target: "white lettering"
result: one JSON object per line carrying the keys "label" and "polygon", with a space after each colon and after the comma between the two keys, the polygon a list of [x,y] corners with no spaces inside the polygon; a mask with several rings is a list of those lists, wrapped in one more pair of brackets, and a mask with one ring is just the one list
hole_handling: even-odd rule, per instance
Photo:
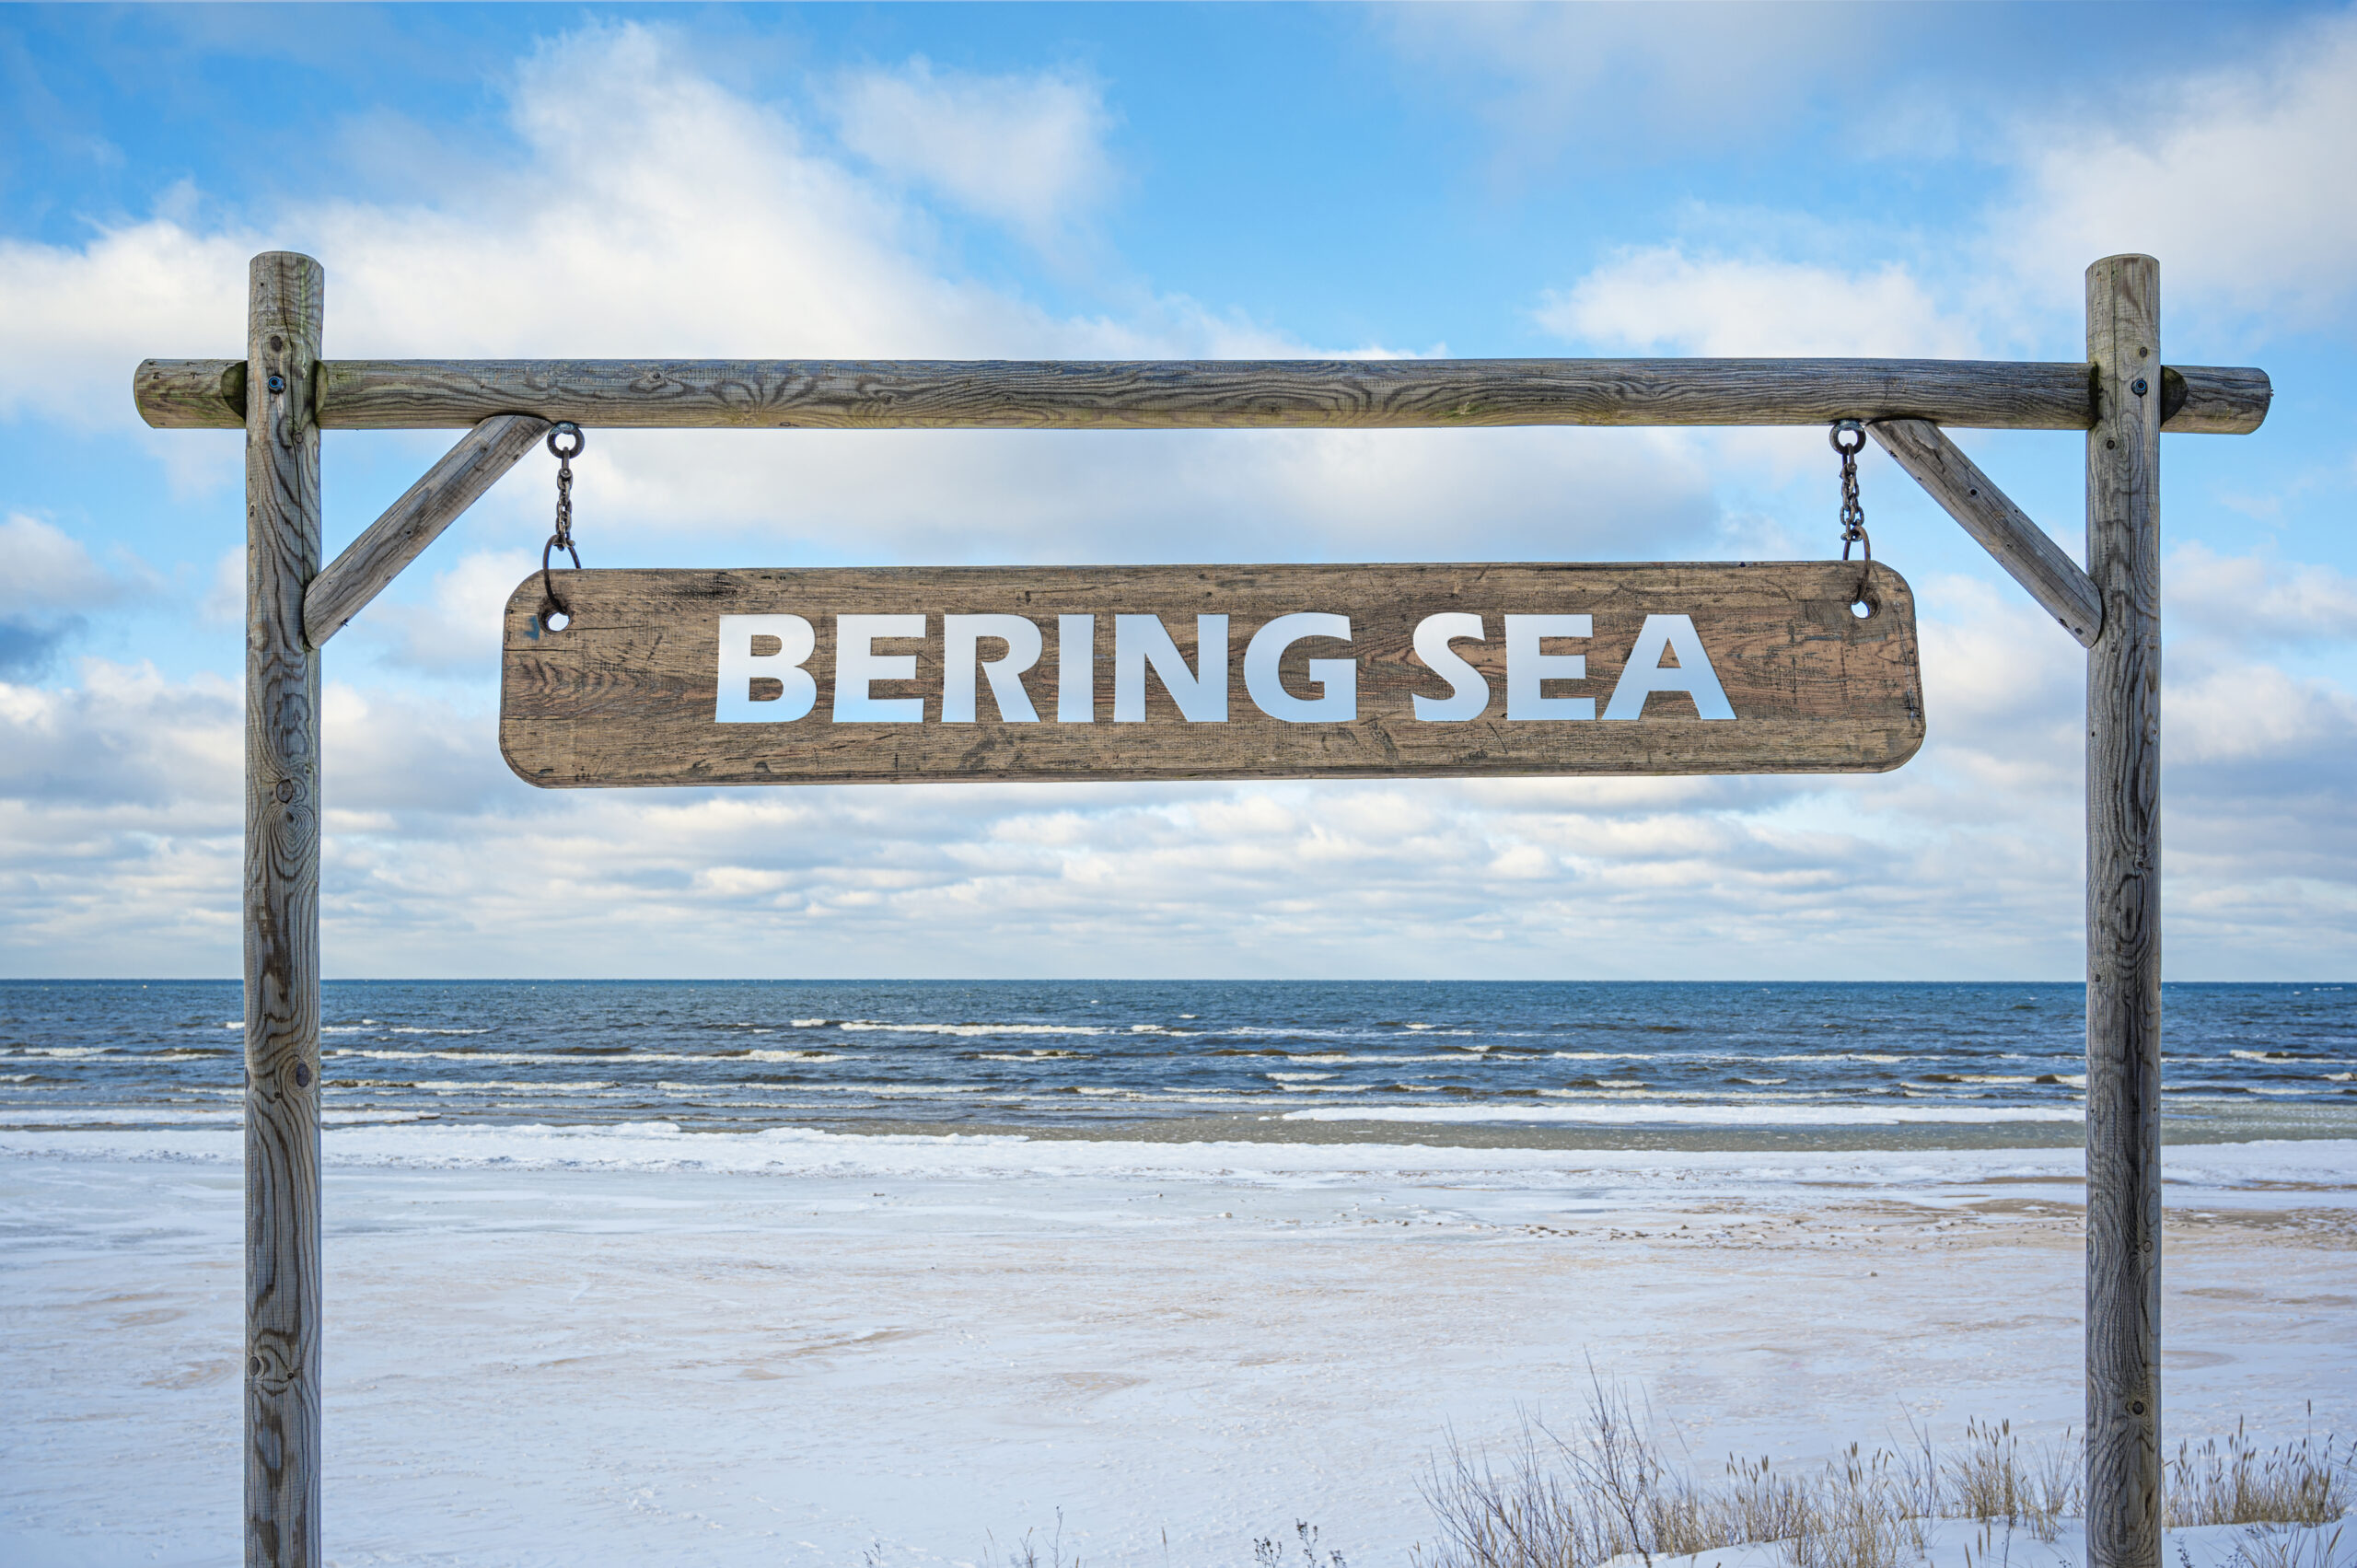
{"label": "white lettering", "polygon": [[[804,718],[815,704],[817,690],[813,676],[801,667],[815,649],[815,632],[804,617],[779,614],[723,616],[718,618],[718,687],[714,719],[720,723],[784,723]],[[777,680],[782,690],[775,697],[755,697],[751,693],[754,681]],[[772,651],[756,651],[756,641],[771,641],[778,645]]]}
{"label": "white lettering", "polygon": [[1197,615],[1199,672],[1189,671],[1167,630],[1156,615],[1116,615],[1114,723],[1133,723],[1145,721],[1145,669],[1150,663],[1182,715],[1191,723],[1227,721],[1228,650],[1228,618],[1225,615]]}
{"label": "white lettering", "polygon": [[1542,682],[1549,679],[1573,680],[1585,679],[1585,657],[1582,655],[1550,656],[1540,652],[1541,639],[1592,637],[1592,617],[1586,614],[1504,616],[1507,670],[1507,720],[1593,720],[1596,714],[1593,697],[1543,697]]}
{"label": "white lettering", "polygon": [[1447,612],[1425,617],[1419,624],[1413,636],[1413,651],[1427,668],[1448,681],[1452,693],[1447,699],[1434,699],[1417,694],[1411,702],[1416,719],[1427,722],[1461,722],[1479,718],[1487,709],[1492,693],[1484,677],[1449,646],[1454,640],[1485,641],[1482,616],[1468,612]]}
{"label": "white lettering", "polygon": [[1295,643],[1311,638],[1327,638],[1348,642],[1352,634],[1350,619],[1340,614],[1308,612],[1282,615],[1264,624],[1248,642],[1244,663],[1246,685],[1252,700],[1267,715],[1288,723],[1350,722],[1356,718],[1356,659],[1309,659],[1308,677],[1322,693],[1315,699],[1297,698],[1283,689],[1279,673],[1284,651]]}
{"label": "white lettering", "polygon": [[1065,723],[1094,723],[1094,671],[1093,659],[1096,617],[1092,614],[1061,614],[1058,619],[1058,679],[1057,720]]}
{"label": "white lettering", "polygon": [[[1690,696],[1702,720],[1731,720],[1736,717],[1689,617],[1682,614],[1649,614],[1603,715],[1606,720],[1636,720],[1642,717],[1646,697],[1655,692],[1681,691]],[[1675,652],[1678,663],[1666,669],[1660,662],[1665,650]]]}
{"label": "white lettering", "polygon": [[[1042,652],[1042,637],[1037,625],[1026,617],[1004,614],[944,615],[944,682],[941,718],[944,723],[976,723],[976,668],[986,677],[1002,722],[1037,723],[1038,717],[1020,678],[1036,665]],[[1000,659],[985,661],[979,658],[979,642],[986,637],[1005,642],[1008,652]]]}
{"label": "white lettering", "polygon": [[877,655],[871,646],[874,638],[917,639],[925,636],[927,617],[919,613],[887,615],[839,615],[836,619],[835,687],[832,718],[835,723],[922,723],[924,703],[918,697],[882,699],[870,695],[870,684],[877,680],[913,680],[917,675],[915,655]]}

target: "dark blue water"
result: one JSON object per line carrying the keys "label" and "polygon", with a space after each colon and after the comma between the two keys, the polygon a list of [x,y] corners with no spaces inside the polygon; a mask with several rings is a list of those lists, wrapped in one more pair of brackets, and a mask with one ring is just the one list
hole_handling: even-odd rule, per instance
{"label": "dark blue water", "polygon": [[[2050,1142],[2076,1142],[2082,1091],[2082,990],[2066,984],[1062,982],[343,982],[324,992],[326,1109],[331,1121],[668,1121],[690,1127],[814,1126],[1097,1131],[1168,1122],[1162,1135],[1272,1135],[1306,1125],[1446,1137],[1452,1129],[1900,1128],[1939,1143],[1997,1128]],[[231,1122],[241,1088],[239,993],[231,982],[0,982],[0,1125]],[[2167,988],[2165,1096],[2174,1136],[2347,1135],[2357,1130],[2357,989],[2332,985],[2177,985]]]}

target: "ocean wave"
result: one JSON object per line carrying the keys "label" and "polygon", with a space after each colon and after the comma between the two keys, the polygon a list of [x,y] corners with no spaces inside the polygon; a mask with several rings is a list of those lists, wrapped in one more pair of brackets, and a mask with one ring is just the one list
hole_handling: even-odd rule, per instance
{"label": "ocean wave", "polygon": [[1354,1121],[1443,1123],[1506,1122],[1627,1125],[1646,1122],[1720,1127],[1867,1126],[1934,1123],[1994,1123],[2014,1121],[2080,1121],[2081,1111],[2056,1108],[1870,1107],[1805,1105],[1763,1106],[1680,1105],[1660,1102],[1641,1105],[1623,1102],[1578,1105],[1457,1105],[1401,1108],[1371,1106],[1324,1108],[1286,1111],[1284,1121]]}
{"label": "ocean wave", "polygon": [[[23,1124],[97,1130],[154,1126],[238,1129],[244,1125],[241,1109],[205,1109],[127,1106],[111,1108],[81,1108],[29,1113],[26,1108],[0,1109],[0,1128],[24,1132]],[[361,1127],[434,1121],[435,1113],[422,1110],[331,1109],[321,1112],[322,1125]]]}
{"label": "ocean wave", "polygon": [[[660,1118],[570,1128],[534,1121],[449,1121],[385,1115],[331,1127],[323,1144],[326,1165],[340,1169],[606,1171],[659,1177],[673,1172],[869,1181],[880,1178],[949,1183],[1027,1179],[1265,1182],[1318,1189],[1336,1179],[1403,1179],[1419,1182],[1527,1182],[1552,1195],[1571,1187],[1675,1191],[1682,1201],[1711,1191],[1768,1191],[1806,1204],[1823,1198],[1815,1182],[1880,1183],[1898,1189],[1933,1189],[1995,1179],[2049,1180],[2061,1191],[2083,1169],[2079,1148],[1683,1150],[1467,1146],[1433,1141],[1166,1142],[1125,1138],[1030,1138],[1016,1132],[844,1133],[803,1127],[694,1131]],[[2168,1146],[2161,1158],[2180,1201],[2187,1186],[2234,1191],[2249,1205],[2298,1205],[2314,1198],[2282,1184],[2345,1186],[2357,1154],[2357,1140],[2301,1140]],[[243,1151],[240,1132],[223,1120],[169,1127],[148,1116],[151,1126],[0,1132],[0,1157],[192,1160],[232,1172]],[[1366,1121],[1360,1107],[1295,1107],[1300,1121]],[[946,1186],[948,1202],[967,1202]],[[635,1192],[661,1193],[653,1181]]]}
{"label": "ocean wave", "polygon": [[2314,1066],[2357,1066],[2357,1060],[2315,1056],[2301,1052],[2279,1051],[2257,1051],[2235,1049],[2229,1052],[2230,1058],[2264,1063],[2274,1065]]}
{"label": "ocean wave", "polygon": [[897,1023],[865,1020],[843,1021],[835,1027],[847,1031],[911,1033],[970,1037],[1005,1035],[1073,1036],[1100,1036],[1114,1032],[1109,1027],[1028,1024],[1016,1025],[927,1023]]}
{"label": "ocean wave", "polygon": [[1917,1060],[1917,1056],[1886,1053],[1856,1052],[1809,1052],[1801,1053],[1749,1056],[1749,1060],[1771,1063],[1806,1063],[1857,1062],[1877,1064],[1900,1064]]}
{"label": "ocean wave", "polygon": [[613,1065],[666,1064],[722,1064],[739,1062],[833,1062],[846,1059],[840,1053],[790,1050],[743,1049],[697,1053],[621,1051],[459,1051],[375,1050],[343,1047],[322,1052],[325,1059],[368,1061],[432,1061],[488,1065],[531,1065],[580,1066],[586,1058]]}

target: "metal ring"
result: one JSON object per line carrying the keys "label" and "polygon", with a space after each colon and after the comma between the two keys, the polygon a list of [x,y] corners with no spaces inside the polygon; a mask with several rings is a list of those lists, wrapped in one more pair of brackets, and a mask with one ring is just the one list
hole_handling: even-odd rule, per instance
{"label": "metal ring", "polygon": [[[547,448],[562,460],[568,460],[571,457],[578,455],[586,448],[586,436],[576,424],[569,421],[553,424],[546,438]],[[573,445],[570,450],[560,448],[558,445],[559,436],[568,435],[573,437]]]}
{"label": "metal ring", "polygon": [[[1846,457],[1853,456],[1862,451],[1867,441],[1862,424],[1853,419],[1835,421],[1829,433],[1829,442],[1835,450]],[[1855,445],[1844,446],[1840,437],[1846,433],[1855,436]]]}

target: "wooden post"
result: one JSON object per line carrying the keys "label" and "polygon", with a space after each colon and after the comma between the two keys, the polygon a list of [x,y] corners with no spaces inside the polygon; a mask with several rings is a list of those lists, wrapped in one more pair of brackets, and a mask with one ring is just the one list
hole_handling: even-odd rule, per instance
{"label": "wooden post", "polygon": [[245,1396],[244,1547],[247,1568],[318,1568],[320,1558],[320,1304],[319,870],[319,658],[305,638],[302,601],[320,557],[319,434],[314,417],[314,368],[319,357],[324,276],[319,262],[294,253],[263,253],[250,262],[247,421],[246,824],[243,904],[247,1338]]}
{"label": "wooden post", "polygon": [[2162,1211],[2160,1126],[2161,985],[2159,748],[2161,655],[2158,466],[2161,401],[2157,261],[2128,254],[2098,261],[2087,273],[2087,343],[2097,413],[2087,441],[2088,572],[2103,599],[2102,633],[2089,652],[2087,690],[2086,1002],[2086,1537],[2088,1568],[2161,1568],[2163,1538],[2160,1353]]}

